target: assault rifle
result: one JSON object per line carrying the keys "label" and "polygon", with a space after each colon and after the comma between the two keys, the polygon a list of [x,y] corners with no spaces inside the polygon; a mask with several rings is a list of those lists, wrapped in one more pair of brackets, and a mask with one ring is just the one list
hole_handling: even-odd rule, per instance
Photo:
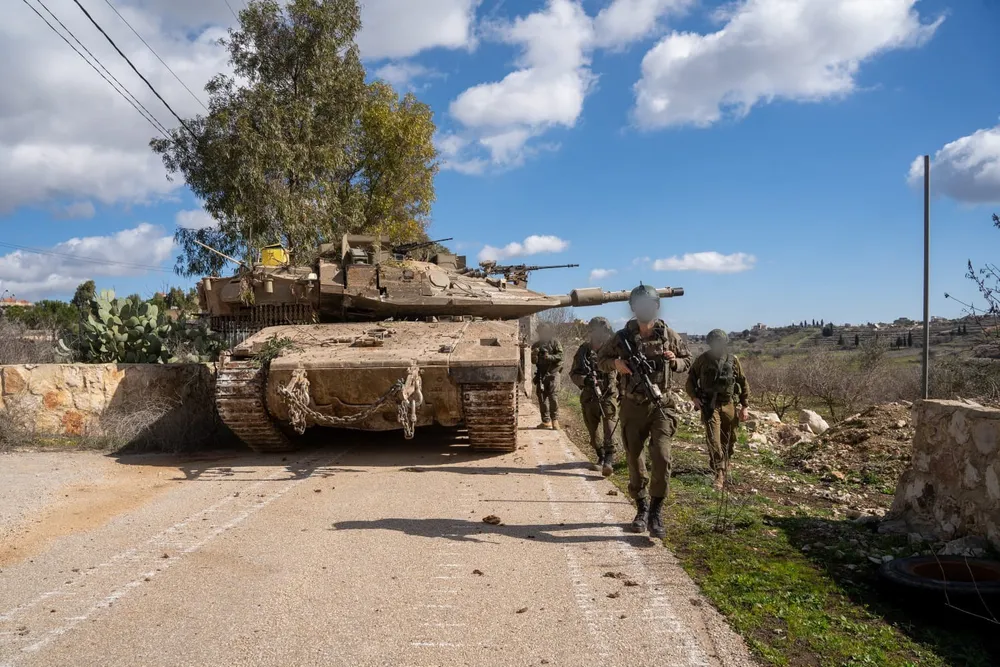
{"label": "assault rifle", "polygon": [[665,398],[660,388],[650,377],[656,370],[654,365],[638,346],[629,341],[627,336],[620,333],[619,338],[626,355],[623,361],[631,372],[628,381],[631,386],[640,385],[644,394],[657,408],[665,418]]}
{"label": "assault rifle", "polygon": [[412,251],[428,247],[447,241],[454,240],[450,237],[436,240],[430,240],[422,242],[413,242],[391,246],[390,250],[394,257],[401,259],[406,257]]}
{"label": "assault rifle", "polygon": [[588,356],[583,361],[583,368],[586,374],[584,381],[586,386],[592,390],[597,400],[602,417],[605,419],[607,418],[604,407],[604,399],[603,392],[600,385],[597,369]]}

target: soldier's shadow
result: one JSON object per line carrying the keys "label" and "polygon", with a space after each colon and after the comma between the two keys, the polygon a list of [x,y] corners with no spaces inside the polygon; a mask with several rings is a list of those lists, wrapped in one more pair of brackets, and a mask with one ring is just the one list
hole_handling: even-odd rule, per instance
{"label": "soldier's shadow", "polygon": [[360,520],[335,522],[331,527],[331,531],[370,530],[385,530],[403,533],[407,535],[461,542],[474,542],[486,544],[497,544],[491,537],[501,536],[546,543],[567,544],[610,542],[626,542],[638,547],[650,546],[652,542],[648,536],[623,533],[617,524],[583,522],[579,523],[541,524],[494,524],[471,520],[436,518],[384,518],[366,521]]}

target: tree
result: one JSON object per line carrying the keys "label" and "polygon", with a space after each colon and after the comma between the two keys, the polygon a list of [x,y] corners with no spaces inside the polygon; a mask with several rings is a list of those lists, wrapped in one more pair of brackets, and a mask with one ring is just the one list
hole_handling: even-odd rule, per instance
{"label": "tree", "polygon": [[781,418],[789,411],[797,409],[800,402],[799,385],[795,365],[791,363],[764,363],[756,359],[746,361],[744,369],[755,397]]}
{"label": "tree", "polygon": [[854,339],[854,344],[855,348],[860,346],[860,339],[859,334],[856,333]]}
{"label": "tree", "polygon": [[176,269],[184,275],[219,274],[226,260],[194,243],[200,241],[236,258],[252,259],[257,246],[280,242],[301,262],[320,243],[334,240],[344,233],[387,233],[396,242],[421,238],[434,199],[433,178],[437,170],[431,110],[410,94],[400,100],[389,85],[377,81],[367,85],[355,38],[360,26],[357,0],[251,0],[239,15],[239,24],[224,41],[234,75],[218,74],[209,83],[210,113],[190,120],[170,132],[170,139],[153,139],[150,146],[162,159],[170,175],[180,173],[219,225],[215,228],[177,231],[176,238],[181,250]]}
{"label": "tree", "polygon": [[96,294],[96,286],[94,280],[87,280],[79,285],[76,289],[70,304],[80,312],[89,307],[90,302]]}
{"label": "tree", "polygon": [[907,338],[906,343],[907,347],[913,347],[913,337],[912,332],[908,332],[907,334]]}
{"label": "tree", "polygon": [[838,346],[843,347],[845,346],[845,341],[843,333],[841,333],[838,338]]}
{"label": "tree", "polygon": [[834,330],[833,324],[827,324],[822,326],[821,333],[822,337],[832,337]]}

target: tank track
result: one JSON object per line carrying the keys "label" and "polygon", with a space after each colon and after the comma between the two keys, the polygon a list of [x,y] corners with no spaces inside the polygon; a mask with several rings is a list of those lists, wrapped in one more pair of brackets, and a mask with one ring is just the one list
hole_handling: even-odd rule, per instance
{"label": "tank track", "polygon": [[270,417],[265,402],[266,369],[256,366],[253,359],[238,360],[224,358],[220,361],[216,384],[216,408],[221,419],[232,432],[252,450],[259,453],[283,452],[295,449],[295,445]]}
{"label": "tank track", "polygon": [[462,398],[465,423],[471,449],[477,451],[514,452],[517,446],[517,413],[519,396],[516,383],[462,384]]}

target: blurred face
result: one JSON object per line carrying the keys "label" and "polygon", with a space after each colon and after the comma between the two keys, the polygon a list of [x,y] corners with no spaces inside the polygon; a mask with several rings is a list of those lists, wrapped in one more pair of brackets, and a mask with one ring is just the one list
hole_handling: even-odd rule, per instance
{"label": "blurred face", "polygon": [[631,306],[637,320],[641,323],[647,324],[655,320],[659,312],[659,306],[656,300],[648,298],[637,299]]}
{"label": "blurred face", "polygon": [[592,347],[596,349],[601,347],[610,339],[610,335],[605,329],[593,329],[588,336]]}
{"label": "blurred face", "polygon": [[709,346],[709,354],[715,358],[720,358],[724,356],[726,352],[727,345],[724,340],[714,340]]}
{"label": "blurred face", "polygon": [[538,328],[538,336],[540,340],[544,341],[548,341],[552,340],[553,336],[553,331],[550,327],[546,326]]}

